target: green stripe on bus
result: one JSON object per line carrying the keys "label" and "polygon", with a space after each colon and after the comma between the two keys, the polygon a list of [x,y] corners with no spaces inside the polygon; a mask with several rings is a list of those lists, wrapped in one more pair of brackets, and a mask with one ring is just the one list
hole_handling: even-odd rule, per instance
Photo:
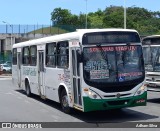
{"label": "green stripe on bus", "polygon": [[147,101],[147,92],[145,92],[141,95],[139,96],[135,96],[124,98],[120,98],[110,99],[106,100],[108,99],[92,99],[88,97],[83,97],[84,107],[84,112],[92,111],[101,110],[115,109],[118,108],[130,107],[139,106],[145,106]]}

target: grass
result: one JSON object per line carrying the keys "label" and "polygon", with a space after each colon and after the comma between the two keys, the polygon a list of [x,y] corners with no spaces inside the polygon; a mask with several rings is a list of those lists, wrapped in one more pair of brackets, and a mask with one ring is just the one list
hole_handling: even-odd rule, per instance
{"label": "grass", "polygon": [[33,33],[38,34],[61,34],[66,33],[69,31],[56,27],[46,27],[33,31],[27,33],[31,34],[35,34]]}

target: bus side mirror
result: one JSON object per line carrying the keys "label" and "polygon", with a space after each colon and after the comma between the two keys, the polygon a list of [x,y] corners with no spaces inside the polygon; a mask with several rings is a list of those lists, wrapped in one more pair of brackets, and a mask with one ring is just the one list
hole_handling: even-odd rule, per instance
{"label": "bus side mirror", "polygon": [[83,58],[82,57],[82,53],[80,49],[78,49],[76,50],[77,58],[77,62],[80,63],[81,63]]}

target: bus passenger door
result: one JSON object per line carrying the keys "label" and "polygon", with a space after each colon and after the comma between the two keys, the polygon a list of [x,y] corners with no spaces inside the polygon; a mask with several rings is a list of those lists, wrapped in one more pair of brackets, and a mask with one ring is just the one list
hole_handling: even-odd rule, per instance
{"label": "bus passenger door", "polygon": [[45,95],[44,80],[44,51],[38,51],[38,83],[40,96],[43,98]]}
{"label": "bus passenger door", "polygon": [[21,52],[17,52],[17,67],[18,81],[18,86],[21,87]]}
{"label": "bus passenger door", "polygon": [[78,106],[81,106],[82,104],[81,91],[80,76],[80,67],[79,69],[80,65],[77,61],[77,51],[76,53],[77,48],[72,48],[72,58],[71,56],[72,60],[72,86],[74,98],[74,104]]}

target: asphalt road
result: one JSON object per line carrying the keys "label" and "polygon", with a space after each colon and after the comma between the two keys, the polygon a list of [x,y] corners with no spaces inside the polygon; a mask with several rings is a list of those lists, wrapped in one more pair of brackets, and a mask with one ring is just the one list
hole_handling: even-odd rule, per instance
{"label": "asphalt road", "polygon": [[24,91],[20,91],[16,89],[17,88],[12,85],[12,82],[10,78],[0,78],[0,122],[75,122],[96,123],[103,123],[104,125],[110,122],[112,123],[121,122],[160,122],[160,93],[152,92],[148,92],[148,99],[147,106],[129,108],[123,109],[119,111],[107,111],[84,113],[78,111],[74,111],[73,114],[69,115],[62,112],[61,109],[60,104],[57,103],[49,100],[43,100],[38,96],[34,95],[34,96],[30,98],[26,96]]}

